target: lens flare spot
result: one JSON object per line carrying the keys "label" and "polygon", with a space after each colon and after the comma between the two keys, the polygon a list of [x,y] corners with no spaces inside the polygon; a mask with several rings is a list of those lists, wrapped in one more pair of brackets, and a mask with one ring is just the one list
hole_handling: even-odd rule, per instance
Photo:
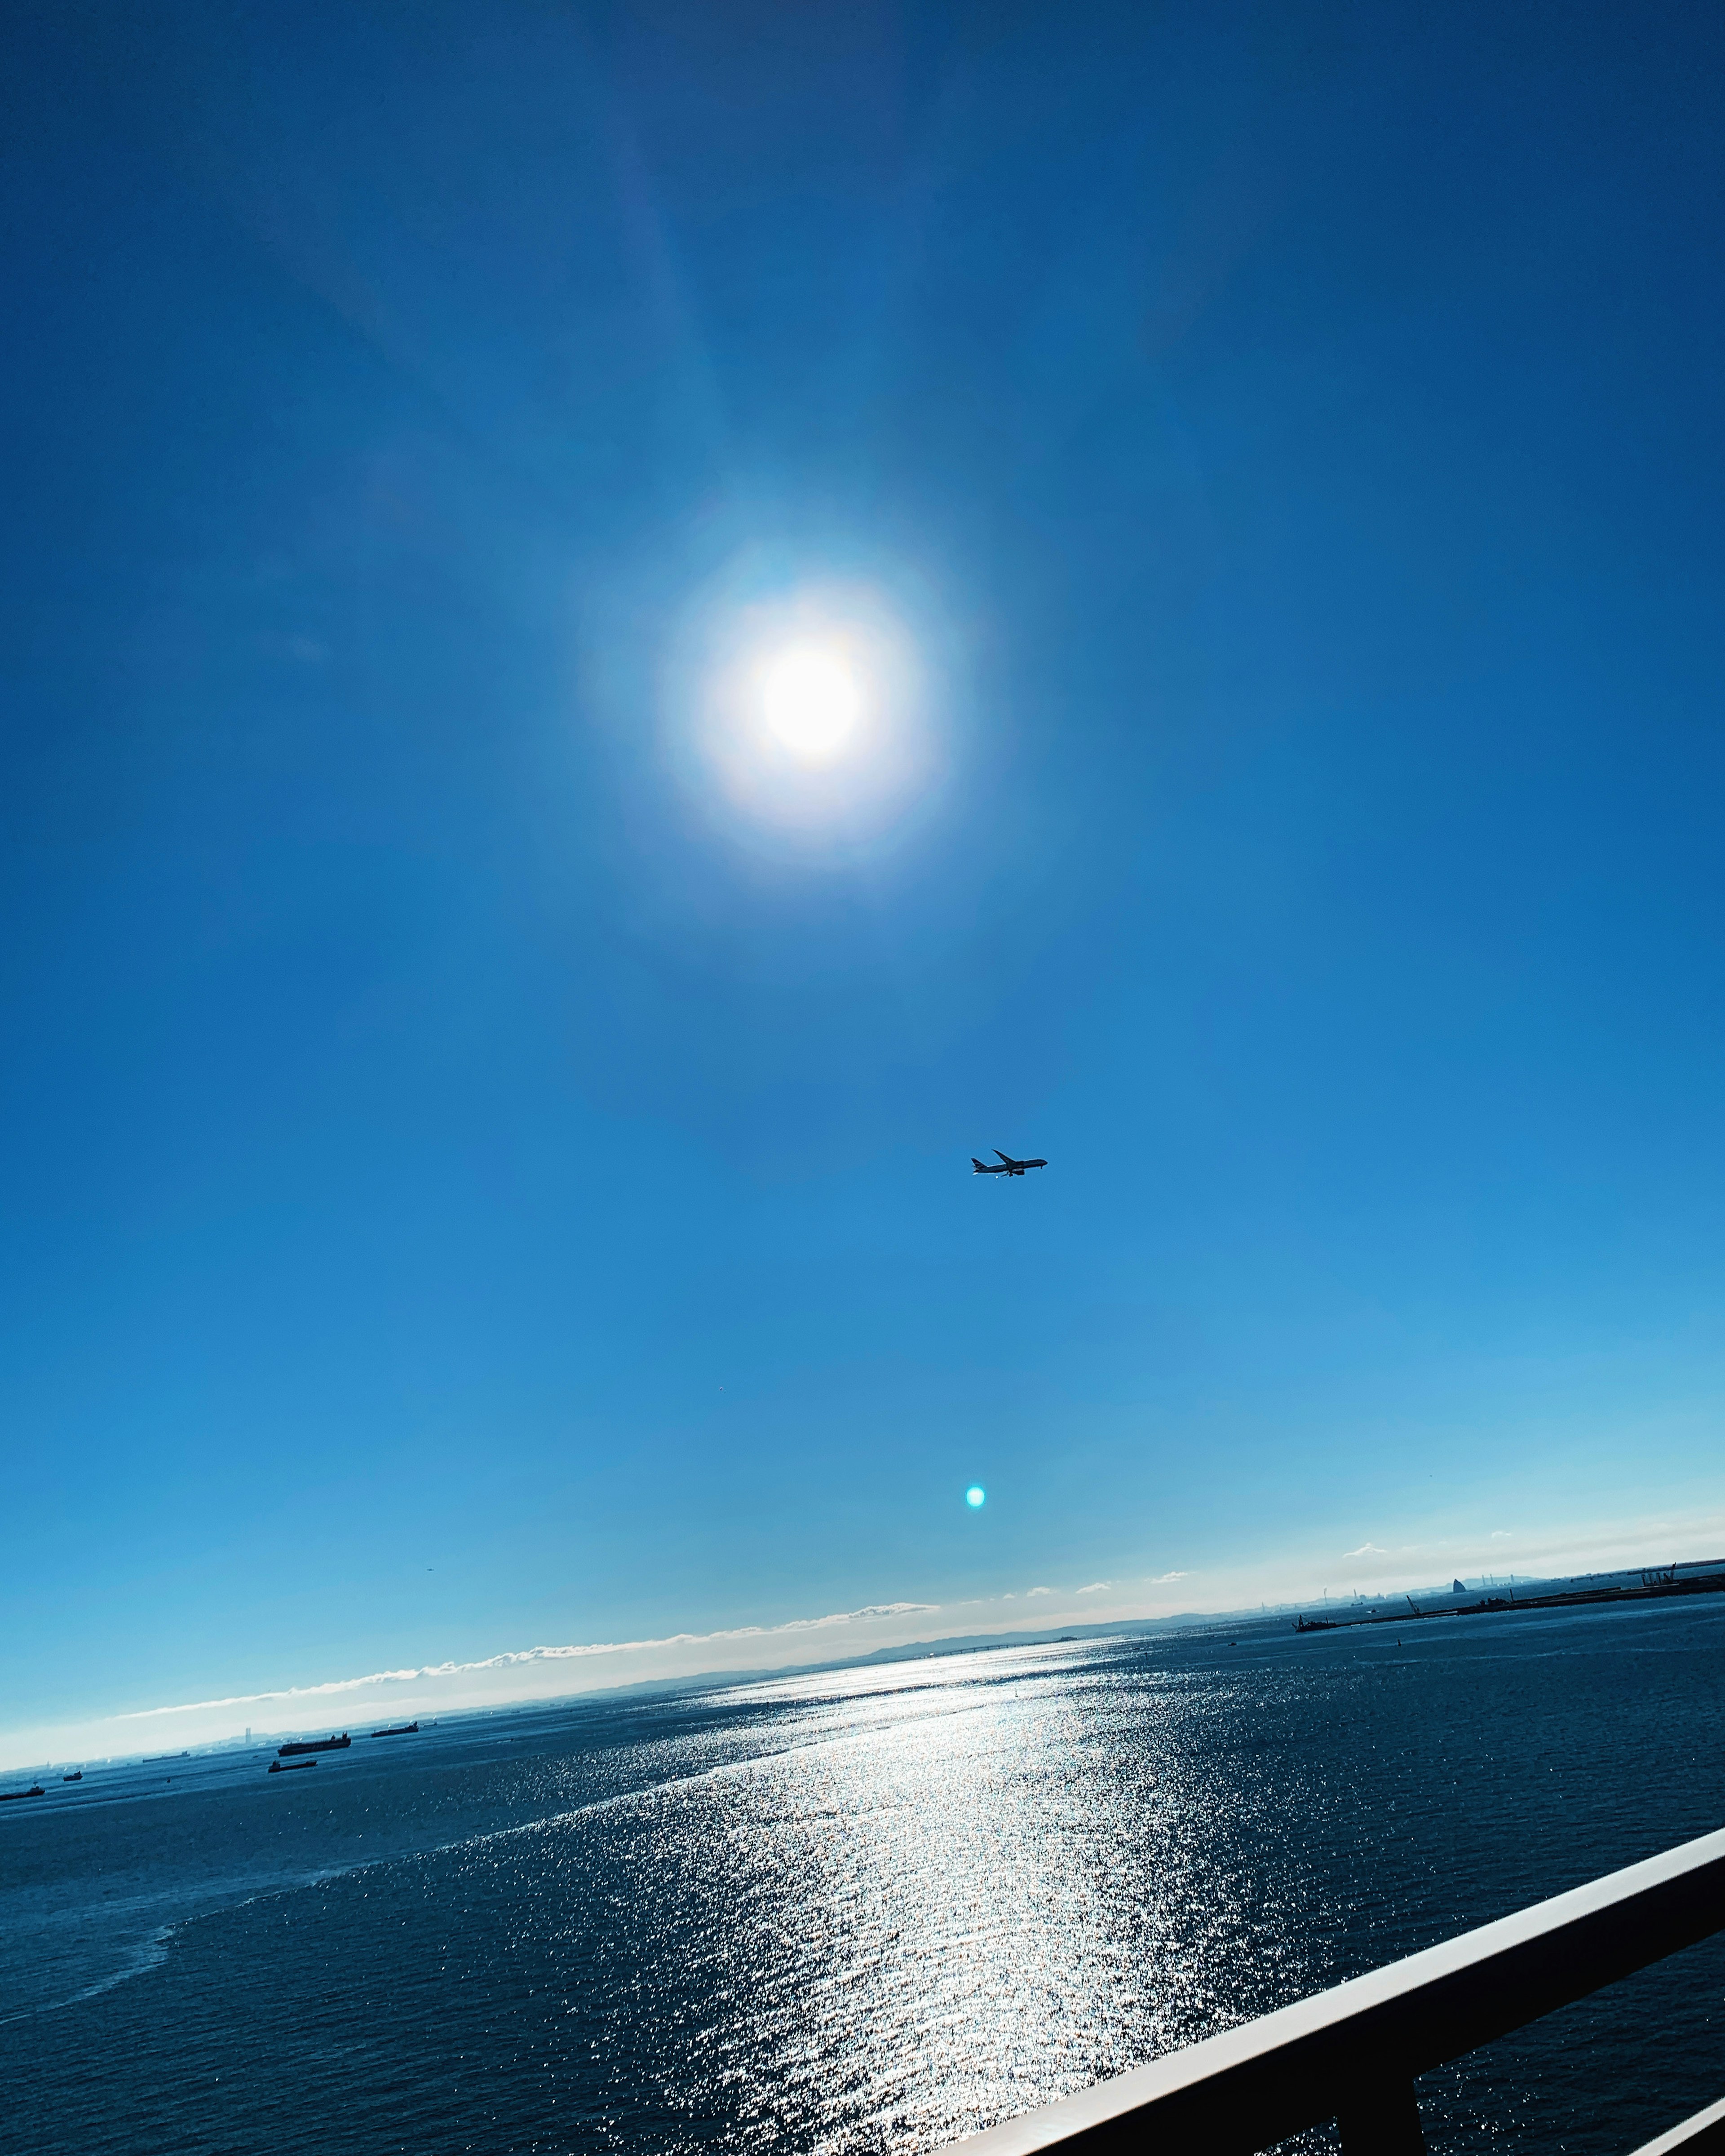
{"label": "lens flare spot", "polygon": [[966,1504],[973,1509],[978,1509],[983,1507],[986,1501],[986,1491],[981,1485],[973,1485],[965,1492]]}

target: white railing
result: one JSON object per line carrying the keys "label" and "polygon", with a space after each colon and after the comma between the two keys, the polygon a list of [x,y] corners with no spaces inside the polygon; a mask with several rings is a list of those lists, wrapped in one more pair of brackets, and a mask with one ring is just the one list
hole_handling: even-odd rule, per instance
{"label": "white railing", "polygon": [[[1416,2077],[1725,1928],[1725,1830],[1719,1830],[1189,2047],[963,2141],[963,2156],[1030,2156],[1043,2150],[1167,2152],[1179,2156],[1251,2156],[1311,2126],[1337,2120],[1345,2156],[1419,2156],[1425,2148],[1414,2087]],[[1725,2156],[1725,2102],[1718,2103],[1648,2144],[1637,2156]]]}

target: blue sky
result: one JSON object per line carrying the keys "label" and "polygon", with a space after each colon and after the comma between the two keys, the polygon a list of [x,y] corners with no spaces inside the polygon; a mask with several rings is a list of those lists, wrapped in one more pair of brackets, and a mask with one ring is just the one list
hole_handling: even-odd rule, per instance
{"label": "blue sky", "polygon": [[[8,232],[0,1177],[0,1602],[12,1730],[571,1644],[669,1640],[915,1604],[818,1635],[863,1644],[1060,1610],[1180,1608],[1603,1553],[1711,1554],[1725,1523],[1720,632],[1721,23],[1698,9],[697,6],[43,11],[12,26],[1,172]],[[712,752],[715,683],[775,623],[825,609],[891,644],[870,731],[788,809]],[[1052,1163],[1009,1186],[968,1172],[996,1145]]]}

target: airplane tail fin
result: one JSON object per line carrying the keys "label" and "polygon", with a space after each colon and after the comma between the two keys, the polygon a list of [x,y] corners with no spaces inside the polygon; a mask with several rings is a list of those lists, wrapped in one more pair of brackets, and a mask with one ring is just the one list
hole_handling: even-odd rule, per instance
{"label": "airplane tail fin", "polygon": [[973,1156],[973,1170],[978,1173],[986,1173],[989,1172],[984,1163]]}

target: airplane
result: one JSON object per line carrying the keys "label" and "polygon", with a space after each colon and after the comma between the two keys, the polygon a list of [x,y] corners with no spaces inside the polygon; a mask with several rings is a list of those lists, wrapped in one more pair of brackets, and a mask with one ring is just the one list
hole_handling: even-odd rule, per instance
{"label": "airplane", "polygon": [[990,1175],[1023,1176],[1028,1169],[1045,1168],[1048,1163],[1045,1158],[1018,1160],[995,1148],[999,1165],[986,1164],[973,1157],[973,1172],[978,1174]]}

